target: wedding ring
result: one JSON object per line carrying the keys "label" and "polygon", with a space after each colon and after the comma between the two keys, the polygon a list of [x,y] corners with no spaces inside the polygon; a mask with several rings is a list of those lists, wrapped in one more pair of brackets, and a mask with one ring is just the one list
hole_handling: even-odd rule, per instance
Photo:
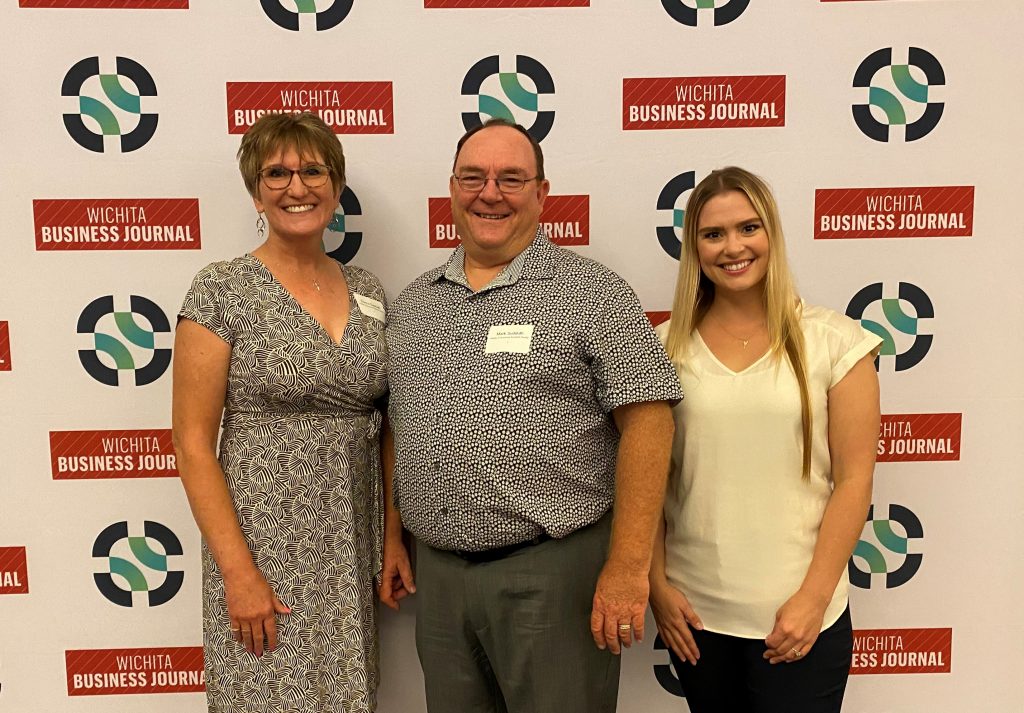
{"label": "wedding ring", "polygon": [[803,654],[799,649],[795,648],[794,647],[791,651],[796,658],[799,658],[803,656]]}
{"label": "wedding ring", "polygon": [[628,631],[632,628],[630,624],[621,624],[617,626],[620,631]]}

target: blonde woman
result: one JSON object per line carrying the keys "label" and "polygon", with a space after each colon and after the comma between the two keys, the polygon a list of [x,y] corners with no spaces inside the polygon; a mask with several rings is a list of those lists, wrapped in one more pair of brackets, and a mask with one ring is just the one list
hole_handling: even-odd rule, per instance
{"label": "blonde woman", "polygon": [[870,499],[880,415],[878,383],[873,361],[881,340],[841,314],[801,302],[791,280],[777,206],[766,183],[744,169],[729,167],[711,173],[693,191],[686,208],[682,254],[671,320],[658,330],[688,397],[673,409],[676,421],[672,474],[650,577],[652,609],[693,713],[730,710],[822,713],[840,710],[851,660],[852,632],[848,607],[846,566],[864,523]]}

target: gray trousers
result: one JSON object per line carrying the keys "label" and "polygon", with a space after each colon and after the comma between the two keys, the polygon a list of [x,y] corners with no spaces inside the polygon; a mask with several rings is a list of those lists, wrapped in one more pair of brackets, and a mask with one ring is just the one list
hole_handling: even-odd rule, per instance
{"label": "gray trousers", "polygon": [[425,679],[427,705],[429,713],[615,713],[621,659],[595,647],[588,625],[597,578],[607,556],[611,515],[560,540],[551,540],[519,550],[502,559],[484,563],[470,563],[455,555],[417,543],[417,599],[416,644]]}

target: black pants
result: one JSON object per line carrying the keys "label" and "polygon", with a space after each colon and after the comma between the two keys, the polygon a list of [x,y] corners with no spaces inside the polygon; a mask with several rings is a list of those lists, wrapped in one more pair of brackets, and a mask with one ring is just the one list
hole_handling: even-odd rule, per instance
{"label": "black pants", "polygon": [[852,626],[848,607],[838,620],[820,634],[810,652],[798,661],[771,665],[762,656],[766,649],[764,640],[741,638],[703,631],[692,631],[701,656],[694,666],[669,653],[692,713],[838,713],[841,707],[852,658]]}

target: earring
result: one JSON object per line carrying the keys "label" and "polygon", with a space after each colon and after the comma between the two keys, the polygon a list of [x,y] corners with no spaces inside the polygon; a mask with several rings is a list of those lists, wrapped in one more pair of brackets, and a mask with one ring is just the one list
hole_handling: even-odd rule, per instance
{"label": "earring", "polygon": [[256,227],[258,235],[261,240],[265,238],[266,228],[266,223],[264,217],[262,213],[258,213],[258,217],[256,223]]}

